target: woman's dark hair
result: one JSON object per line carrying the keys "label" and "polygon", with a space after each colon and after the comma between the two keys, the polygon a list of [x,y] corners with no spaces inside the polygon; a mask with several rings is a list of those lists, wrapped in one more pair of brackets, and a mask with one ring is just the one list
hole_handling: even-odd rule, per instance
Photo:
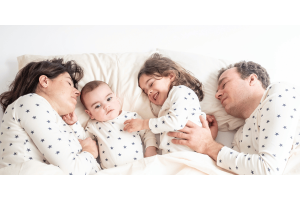
{"label": "woman's dark hair", "polygon": [[83,77],[83,70],[74,60],[64,63],[62,58],[55,59],[37,62],[32,62],[28,64],[18,72],[14,80],[9,87],[9,91],[4,92],[0,96],[0,104],[2,108],[3,112],[5,112],[6,108],[17,99],[21,96],[31,93],[35,93],[39,80],[39,76],[44,75],[50,79],[54,79],[63,73],[68,72],[72,79],[75,89],[78,85],[78,81]]}
{"label": "woman's dark hair", "polygon": [[175,73],[175,79],[171,84],[170,90],[173,86],[184,85],[188,87],[194,91],[198,97],[199,101],[202,101],[204,97],[203,88],[202,83],[196,78],[192,75],[192,73],[182,67],[181,66],[170,59],[159,54],[158,53],[154,53],[145,63],[143,67],[141,69],[138,75],[138,81],[142,74],[144,74],[155,77],[155,78],[166,77],[171,73]]}

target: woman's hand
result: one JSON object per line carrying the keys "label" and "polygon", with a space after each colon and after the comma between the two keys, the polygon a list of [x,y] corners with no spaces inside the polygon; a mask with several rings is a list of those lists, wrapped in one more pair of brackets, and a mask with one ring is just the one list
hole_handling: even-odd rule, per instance
{"label": "woman's hand", "polygon": [[137,119],[129,119],[124,122],[125,126],[124,127],[124,131],[128,131],[129,133],[142,130],[147,129],[149,129],[149,120]]}
{"label": "woman's hand", "polygon": [[84,151],[88,152],[92,154],[94,158],[97,158],[98,156],[98,147],[95,141],[90,138],[86,138],[85,140],[81,140],[81,139],[78,140],[80,143],[82,147],[82,151]]}
{"label": "woman's hand", "polygon": [[62,119],[69,125],[72,125],[77,122],[77,117],[75,113],[75,111],[74,111],[71,113],[67,114],[63,116],[62,115]]}
{"label": "woman's hand", "polygon": [[145,157],[150,157],[156,155],[157,155],[157,150],[156,152],[157,148],[153,146],[149,146],[148,148],[147,146],[144,157],[147,158]]}
{"label": "woman's hand", "polygon": [[218,132],[218,125],[216,120],[214,116],[212,115],[206,115],[206,119],[208,123],[210,131],[211,131],[211,134],[214,140],[216,139]]}

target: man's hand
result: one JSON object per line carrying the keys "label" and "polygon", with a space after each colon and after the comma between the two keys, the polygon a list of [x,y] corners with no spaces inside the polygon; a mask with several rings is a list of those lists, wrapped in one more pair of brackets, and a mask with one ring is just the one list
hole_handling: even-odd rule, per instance
{"label": "man's hand", "polygon": [[124,131],[128,131],[129,133],[142,130],[147,129],[149,129],[149,124],[148,126],[149,120],[137,119],[129,119],[124,122],[125,126],[124,127]]}
{"label": "man's hand", "polygon": [[149,146],[148,148],[147,146],[144,157],[147,158],[145,157],[150,157],[156,155],[157,155],[157,150],[156,152],[157,148],[153,146]]}
{"label": "man's hand", "polygon": [[206,154],[208,155],[216,161],[218,153],[223,146],[213,140],[211,132],[209,128],[208,123],[204,118],[203,116],[200,116],[200,120],[202,124],[202,127],[199,126],[190,121],[188,121],[186,125],[182,130],[178,130],[182,132],[169,132],[168,135],[174,137],[179,138],[179,140],[177,139],[172,139],[172,143],[181,145],[185,145],[189,147],[199,153]]}
{"label": "man's hand", "polygon": [[212,115],[206,115],[206,118],[208,122],[209,128],[211,132],[211,134],[214,140],[216,139],[218,132],[218,125],[216,120],[214,116]]}
{"label": "man's hand", "polygon": [[92,154],[94,158],[97,158],[98,156],[98,148],[96,142],[90,138],[86,138],[85,140],[81,140],[81,139],[78,140],[82,147],[82,151],[84,151],[88,152]]}
{"label": "man's hand", "polygon": [[62,115],[62,119],[69,125],[72,125],[77,122],[77,117],[75,113],[75,111],[74,111],[71,113],[67,114],[63,116]]}

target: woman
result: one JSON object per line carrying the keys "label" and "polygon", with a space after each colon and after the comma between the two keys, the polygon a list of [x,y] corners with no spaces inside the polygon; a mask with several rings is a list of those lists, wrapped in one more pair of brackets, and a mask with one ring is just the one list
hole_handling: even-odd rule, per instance
{"label": "woman", "polygon": [[89,138],[87,139],[84,131],[77,119],[74,112],[78,97],[80,93],[77,89],[77,83],[83,76],[83,70],[73,61],[69,61],[64,64],[62,59],[54,59],[49,61],[32,62],[19,71],[15,79],[10,86],[9,91],[5,92],[0,95],[0,103],[4,113],[0,130],[0,168],[33,160],[38,161],[57,166],[64,172],[71,175],[76,174],[93,174],[101,169],[95,158],[99,155],[98,154],[96,143]]}

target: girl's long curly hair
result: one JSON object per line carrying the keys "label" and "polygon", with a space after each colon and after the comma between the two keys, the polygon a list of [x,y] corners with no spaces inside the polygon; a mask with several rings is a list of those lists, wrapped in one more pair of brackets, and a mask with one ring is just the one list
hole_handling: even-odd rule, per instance
{"label": "girl's long curly hair", "polygon": [[138,75],[138,81],[141,76],[141,75],[145,74],[149,76],[153,76],[155,78],[165,77],[169,76],[170,72],[175,74],[175,79],[171,84],[170,90],[171,90],[173,86],[184,85],[188,87],[194,91],[197,94],[199,101],[202,101],[204,97],[203,86],[201,82],[195,77],[192,74],[192,73],[182,67],[181,66],[170,59],[166,57],[163,57],[161,54],[155,53],[145,62],[144,66],[141,69]]}

